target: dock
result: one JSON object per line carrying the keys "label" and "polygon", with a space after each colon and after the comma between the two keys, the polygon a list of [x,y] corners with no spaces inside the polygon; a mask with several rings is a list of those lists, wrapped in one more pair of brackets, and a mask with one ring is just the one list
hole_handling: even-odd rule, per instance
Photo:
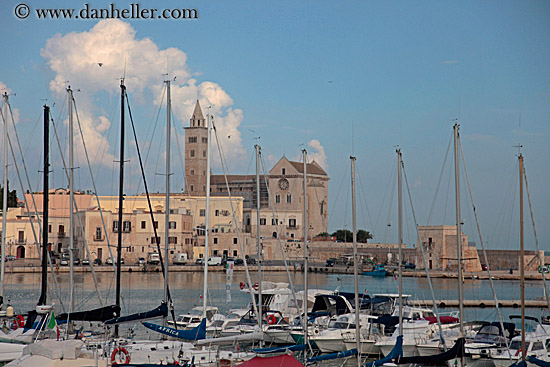
{"label": "dock", "polygon": [[[478,308],[495,307],[495,300],[463,300],[463,306],[465,307]],[[521,308],[521,300],[498,300],[499,308]],[[525,300],[525,308],[547,308],[547,304],[545,300]],[[436,300],[438,308],[442,308],[449,307],[456,308],[460,305],[458,300]],[[411,302],[413,305],[421,307],[433,307],[433,302],[430,300],[416,300]]]}

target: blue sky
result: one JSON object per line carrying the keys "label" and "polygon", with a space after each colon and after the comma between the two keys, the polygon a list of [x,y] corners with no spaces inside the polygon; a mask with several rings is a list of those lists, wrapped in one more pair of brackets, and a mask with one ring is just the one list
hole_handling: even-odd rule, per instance
{"label": "blue sky", "polygon": [[[395,196],[390,204],[396,145],[402,149],[418,222],[427,225],[455,118],[461,122],[461,139],[483,235],[490,248],[517,248],[517,150],[519,117],[521,113],[521,138],[540,245],[550,251],[550,202],[548,169],[550,122],[550,4],[545,1],[339,1],[240,1],[139,2],[142,7],[173,8],[177,5],[199,10],[198,20],[130,20],[100,25],[97,20],[38,20],[33,13],[23,21],[14,16],[15,1],[3,1],[0,7],[0,23],[5,32],[0,41],[0,82],[16,94],[10,101],[18,116],[18,130],[26,152],[35,191],[39,189],[38,159],[41,135],[40,116],[44,97],[55,103],[54,118],[64,121],[62,83],[52,86],[51,80],[71,82],[84,121],[97,144],[89,143],[94,152],[103,156],[103,163],[95,162],[100,194],[113,194],[116,180],[109,154],[116,156],[118,81],[126,66],[128,87],[143,149],[151,148],[148,170],[156,190],[163,191],[162,178],[153,177],[165,167],[158,141],[164,141],[162,109],[155,135],[151,136],[161,102],[163,71],[175,76],[173,97],[176,131],[181,134],[194,98],[211,104],[223,135],[230,136],[223,141],[231,173],[253,173],[250,163],[254,144],[259,140],[268,168],[284,154],[293,159],[313,140],[319,143],[307,148],[311,156],[323,162],[331,180],[329,196],[329,231],[351,225],[349,194],[349,155],[355,154],[361,184],[358,225],[375,233],[376,241],[396,241],[396,224],[387,235],[387,222],[396,223]],[[430,224],[454,224],[453,182],[449,183],[450,160],[446,165]],[[86,2],[62,1],[26,1],[32,11],[37,8],[82,8]],[[463,212],[466,233],[479,244],[472,215],[464,192]],[[173,158],[175,192],[183,187],[181,165],[177,152]],[[82,160],[77,185],[82,189],[92,189]],[[125,57],[102,59],[102,47],[122,51]],[[61,170],[54,167],[54,185],[65,186]],[[409,208],[406,242],[414,242]],[[109,44],[109,29],[125,35]],[[107,7],[111,3],[98,1],[92,7]],[[129,7],[130,2],[117,1],[117,8]],[[140,190],[135,185],[126,188],[131,194]],[[97,42],[95,47],[84,44],[84,40]],[[535,248],[531,234],[527,246]]]}

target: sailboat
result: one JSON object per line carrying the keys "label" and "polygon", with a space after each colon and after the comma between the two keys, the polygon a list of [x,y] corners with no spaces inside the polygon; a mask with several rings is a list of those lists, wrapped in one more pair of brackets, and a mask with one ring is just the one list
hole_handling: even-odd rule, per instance
{"label": "sailboat", "polygon": [[512,364],[525,363],[528,357],[530,362],[543,367],[550,365],[550,325],[537,324],[535,331],[527,332],[525,321],[528,317],[525,316],[525,276],[524,243],[523,192],[524,169],[523,156],[520,151],[518,156],[519,164],[519,178],[520,182],[519,189],[520,201],[519,199],[520,229],[520,259],[521,303],[521,334],[512,339],[509,348],[499,354],[495,354],[490,357],[496,367],[507,367]]}

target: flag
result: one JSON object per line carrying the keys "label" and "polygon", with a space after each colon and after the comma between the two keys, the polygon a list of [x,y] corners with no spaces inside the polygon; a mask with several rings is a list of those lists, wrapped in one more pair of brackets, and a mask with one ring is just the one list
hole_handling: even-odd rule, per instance
{"label": "flag", "polygon": [[51,313],[50,319],[47,325],[48,328],[53,329],[57,326],[55,316],[53,309]]}

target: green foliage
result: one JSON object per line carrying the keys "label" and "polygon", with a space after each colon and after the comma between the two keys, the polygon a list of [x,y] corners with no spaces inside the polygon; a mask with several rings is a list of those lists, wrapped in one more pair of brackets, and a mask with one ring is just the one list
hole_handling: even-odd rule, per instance
{"label": "green foliage", "polygon": [[[352,231],[345,229],[340,229],[331,234],[331,236],[335,236],[337,241],[344,242],[353,242],[353,235]],[[367,243],[367,239],[372,239],[372,234],[368,231],[362,230],[362,229],[357,231],[357,242],[362,243]]]}
{"label": "green foliage", "polygon": [[327,232],[322,232],[318,234],[313,237],[328,237],[331,235]]}
{"label": "green foliage", "polygon": [[[7,206],[8,208],[12,208],[17,207],[17,195],[16,190],[10,191],[9,188],[9,181],[8,184],[8,195]],[[0,184],[0,210],[3,206],[3,194],[4,190],[2,186]]]}

